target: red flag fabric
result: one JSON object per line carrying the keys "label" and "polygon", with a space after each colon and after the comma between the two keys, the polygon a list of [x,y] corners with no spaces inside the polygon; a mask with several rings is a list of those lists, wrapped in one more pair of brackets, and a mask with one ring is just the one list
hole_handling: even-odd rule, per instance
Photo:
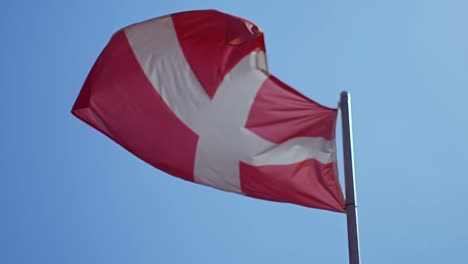
{"label": "red flag fabric", "polygon": [[307,98],[268,73],[263,33],[256,25],[244,19],[212,10],[179,13],[150,20],[123,28],[115,33],[93,66],[72,109],[74,115],[106,135],[132,153],[153,166],[169,174],[186,180],[220,189],[266,200],[293,203],[309,207],[344,212],[344,201],[337,175],[335,136],[337,110],[323,106]]}

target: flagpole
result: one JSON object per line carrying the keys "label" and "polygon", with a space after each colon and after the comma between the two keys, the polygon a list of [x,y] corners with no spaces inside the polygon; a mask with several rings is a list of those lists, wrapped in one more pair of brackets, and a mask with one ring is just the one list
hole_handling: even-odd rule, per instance
{"label": "flagpole", "polygon": [[348,235],[348,241],[349,263],[352,264],[360,264],[359,243],[357,209],[355,189],[354,170],[353,153],[352,132],[351,109],[351,98],[349,93],[344,90],[341,94],[340,106],[342,119],[342,126],[344,161],[344,172],[345,182],[346,204],[347,225]]}

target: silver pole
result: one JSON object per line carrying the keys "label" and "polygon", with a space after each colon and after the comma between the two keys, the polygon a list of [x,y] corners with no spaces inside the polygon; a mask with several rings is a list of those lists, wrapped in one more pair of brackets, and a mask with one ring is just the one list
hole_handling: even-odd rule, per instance
{"label": "silver pole", "polygon": [[355,189],[354,170],[353,153],[352,132],[351,109],[350,100],[351,102],[350,94],[344,90],[341,94],[340,106],[342,118],[343,145],[344,159],[344,167],[346,202],[347,228],[348,232],[348,240],[349,262],[351,264],[360,264],[359,243],[357,209]]}

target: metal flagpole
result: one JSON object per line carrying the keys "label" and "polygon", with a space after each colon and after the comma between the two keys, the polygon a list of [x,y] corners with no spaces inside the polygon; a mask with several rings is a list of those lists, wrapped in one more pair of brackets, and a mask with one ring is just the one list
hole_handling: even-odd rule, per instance
{"label": "metal flagpole", "polygon": [[351,264],[359,264],[360,262],[358,229],[357,210],[355,188],[354,171],[353,154],[352,131],[350,96],[349,92],[343,91],[341,94],[340,106],[342,119],[343,144],[344,160],[344,169],[346,201],[347,228],[348,232],[348,240],[349,262]]}

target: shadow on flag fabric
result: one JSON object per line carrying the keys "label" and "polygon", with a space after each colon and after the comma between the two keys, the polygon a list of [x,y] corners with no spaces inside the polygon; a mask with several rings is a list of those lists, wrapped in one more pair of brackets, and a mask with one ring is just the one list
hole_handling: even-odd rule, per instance
{"label": "shadow on flag fabric", "polygon": [[268,73],[263,32],[254,24],[241,18],[211,10],[178,13],[131,25],[116,32],[98,58],[90,72],[72,109],[74,115],[101,132],[147,163],[175,177],[223,190],[261,199],[298,204],[309,207],[344,212],[345,203],[338,179],[336,160],[335,131],[337,109],[325,107],[307,98]]}

